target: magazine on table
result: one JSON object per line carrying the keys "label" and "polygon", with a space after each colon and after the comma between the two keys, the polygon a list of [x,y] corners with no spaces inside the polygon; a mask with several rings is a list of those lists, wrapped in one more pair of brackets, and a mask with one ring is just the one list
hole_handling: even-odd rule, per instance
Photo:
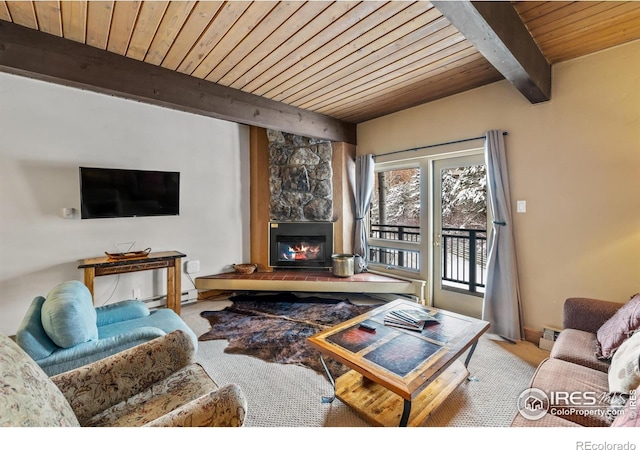
{"label": "magazine on table", "polygon": [[430,323],[435,323],[439,322],[433,315],[426,311],[415,309],[404,309],[402,310],[395,310],[388,313],[385,317],[384,321],[385,325],[398,327],[416,331],[420,331],[424,329],[425,324]]}
{"label": "magazine on table", "polygon": [[420,331],[424,329],[424,323],[418,324],[408,322],[404,322],[399,320],[395,320],[392,318],[385,318],[383,323],[387,326],[402,328],[416,331]]}
{"label": "magazine on table", "polygon": [[404,309],[400,310],[396,310],[389,312],[394,316],[402,320],[416,323],[423,322],[438,322],[435,316],[428,311],[424,310],[412,309]]}

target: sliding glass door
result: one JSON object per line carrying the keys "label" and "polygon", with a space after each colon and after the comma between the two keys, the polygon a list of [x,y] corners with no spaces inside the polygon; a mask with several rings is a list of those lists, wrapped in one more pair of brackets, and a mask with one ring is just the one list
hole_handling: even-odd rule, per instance
{"label": "sliding glass door", "polygon": [[376,164],[376,180],[369,218],[369,253],[370,269],[428,281],[427,302],[437,307],[476,317],[481,316],[486,269],[487,231],[486,175],[483,152],[478,150],[464,152],[463,156],[437,155],[402,161]]}

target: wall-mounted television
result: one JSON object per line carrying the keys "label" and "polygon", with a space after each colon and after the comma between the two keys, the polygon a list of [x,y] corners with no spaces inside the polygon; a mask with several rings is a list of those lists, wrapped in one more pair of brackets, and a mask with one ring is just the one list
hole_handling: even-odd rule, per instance
{"label": "wall-mounted television", "polygon": [[81,206],[81,219],[151,216],[170,216],[179,214],[180,180],[180,173],[176,172],[103,168],[79,167]]}

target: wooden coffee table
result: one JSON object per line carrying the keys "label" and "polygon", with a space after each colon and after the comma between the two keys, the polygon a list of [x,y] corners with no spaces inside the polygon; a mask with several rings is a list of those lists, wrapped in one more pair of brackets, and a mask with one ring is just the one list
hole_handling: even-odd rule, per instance
{"label": "wooden coffee table", "polygon": [[[341,362],[352,369],[334,382],[331,373],[327,373],[335,389],[335,395],[375,425],[382,426],[420,426],[429,416],[469,374],[467,367],[480,336],[489,329],[489,322],[438,309],[427,308],[440,322],[428,325],[421,331],[413,331],[384,325],[384,317],[390,310],[407,308],[426,309],[421,305],[400,298],[308,338],[308,342],[324,355]],[[365,320],[375,325],[376,329],[374,333],[361,330],[358,325]],[[464,363],[458,359],[469,349]]]}

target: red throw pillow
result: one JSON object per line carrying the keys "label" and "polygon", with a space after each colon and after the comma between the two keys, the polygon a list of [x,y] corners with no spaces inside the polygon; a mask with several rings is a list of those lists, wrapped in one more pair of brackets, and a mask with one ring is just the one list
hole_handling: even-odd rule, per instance
{"label": "red throw pillow", "polygon": [[600,359],[610,359],[621,344],[635,331],[640,327],[640,293],[633,296],[628,303],[624,305],[608,320],[597,330],[597,340],[600,348],[596,355]]}

